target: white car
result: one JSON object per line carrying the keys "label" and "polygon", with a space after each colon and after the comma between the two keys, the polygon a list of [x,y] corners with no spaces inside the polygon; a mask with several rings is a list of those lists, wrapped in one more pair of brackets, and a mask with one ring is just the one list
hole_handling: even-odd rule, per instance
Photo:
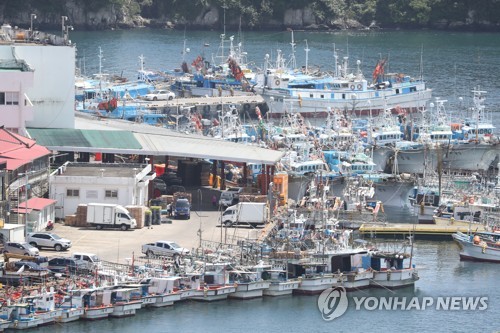
{"label": "white car", "polygon": [[183,255],[187,255],[191,252],[189,250],[181,247],[174,242],[170,241],[165,241],[161,240],[154,243],[150,243],[142,245],[142,253],[146,254],[148,257],[155,256],[168,256]]}
{"label": "white car", "polygon": [[61,237],[55,234],[51,233],[37,232],[27,234],[26,241],[32,246],[40,248],[44,247],[51,248],[55,249],[56,251],[60,251],[69,249],[72,245],[70,240]]}
{"label": "white car", "polygon": [[166,90],[157,90],[145,95],[144,98],[146,100],[152,101],[163,100],[171,100],[175,98],[175,94],[173,92]]}
{"label": "white car", "polygon": [[3,252],[6,253],[10,253],[23,255],[30,256],[38,256],[39,252],[38,248],[32,246],[28,243],[24,242],[18,243],[20,242],[8,242],[4,245],[4,249]]}

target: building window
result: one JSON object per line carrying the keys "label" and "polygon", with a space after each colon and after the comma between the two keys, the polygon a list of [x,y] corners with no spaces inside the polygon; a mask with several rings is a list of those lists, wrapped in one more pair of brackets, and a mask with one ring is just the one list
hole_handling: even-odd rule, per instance
{"label": "building window", "polygon": [[106,190],[105,193],[105,198],[117,198],[118,196],[118,191],[116,190]]}
{"label": "building window", "polygon": [[17,92],[0,92],[0,105],[18,105],[19,103],[19,93]]}
{"label": "building window", "polygon": [[67,189],[66,196],[69,197],[79,197],[79,189]]}

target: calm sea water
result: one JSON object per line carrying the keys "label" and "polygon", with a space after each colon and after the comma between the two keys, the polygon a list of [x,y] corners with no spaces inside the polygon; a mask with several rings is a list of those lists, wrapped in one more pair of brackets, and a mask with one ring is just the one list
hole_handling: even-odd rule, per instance
{"label": "calm sea water", "polygon": [[[419,271],[420,279],[414,288],[399,290],[394,293],[384,290],[372,290],[354,293],[355,296],[485,296],[489,297],[488,309],[484,311],[445,311],[429,308],[424,311],[356,311],[352,301],[345,315],[330,322],[323,321],[318,310],[316,296],[300,296],[258,299],[246,301],[224,301],[211,304],[191,302],[178,303],[169,308],[140,311],[135,317],[94,322],[80,322],[37,329],[37,332],[200,332],[361,332],[423,332],[430,331],[469,332],[475,330],[490,332],[499,331],[500,293],[498,286],[499,265],[459,261],[457,245],[450,241],[434,242],[416,241],[414,253],[414,262]],[[500,53],[499,34],[484,34],[437,32],[395,32],[295,33],[297,65],[305,65],[305,39],[310,49],[309,64],[319,66],[324,70],[332,70],[334,43],[341,57],[349,55],[352,67],[359,58],[364,75],[370,76],[377,61],[381,56],[389,57],[390,63],[389,71],[418,75],[421,69],[430,87],[434,89],[434,95],[449,100],[449,110],[458,109],[470,104],[471,88],[478,86],[487,92],[486,107],[493,112],[494,122],[500,127],[500,112],[496,112],[500,103]],[[79,65],[88,75],[98,72],[98,46],[102,47],[104,58],[103,71],[133,79],[139,66],[138,56],[142,54],[146,57],[146,68],[158,70],[180,68],[184,38],[190,51],[186,58],[189,64],[200,52],[209,58],[217,52],[220,31],[182,33],[181,31],[145,30],[127,31],[73,32],[70,39],[77,44]],[[266,53],[275,56],[278,48],[290,55],[290,32],[243,33],[243,45],[248,54],[248,60],[261,67]],[[406,211],[394,210],[386,214],[394,221],[410,221],[415,218]],[[226,32],[227,36],[238,33]]]}

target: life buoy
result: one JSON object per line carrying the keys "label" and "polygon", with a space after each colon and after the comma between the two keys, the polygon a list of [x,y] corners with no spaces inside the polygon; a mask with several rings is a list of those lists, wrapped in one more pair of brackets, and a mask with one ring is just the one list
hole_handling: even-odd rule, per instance
{"label": "life buoy", "polygon": [[358,90],[361,90],[362,86],[361,84],[358,84],[357,87]]}
{"label": "life buoy", "polygon": [[278,86],[280,85],[280,81],[278,78],[275,82],[275,85]]}
{"label": "life buoy", "polygon": [[355,86],[353,83],[350,87],[351,90],[355,90]]}
{"label": "life buoy", "polygon": [[245,111],[249,111],[251,107],[250,104],[247,103],[243,105],[243,110]]}

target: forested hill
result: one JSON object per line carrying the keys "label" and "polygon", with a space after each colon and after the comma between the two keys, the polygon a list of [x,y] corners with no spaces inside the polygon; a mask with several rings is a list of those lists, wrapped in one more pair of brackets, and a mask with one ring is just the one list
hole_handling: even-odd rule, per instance
{"label": "forested hill", "polygon": [[131,28],[144,26],[189,29],[212,28],[221,28],[224,22],[228,28],[241,26],[245,30],[293,29],[320,30],[395,28],[408,29],[440,29],[474,31],[500,31],[500,0],[41,0],[0,0],[0,22],[21,26],[29,26],[33,20],[34,29],[47,29],[61,27],[61,16],[68,16],[68,23],[79,29],[92,29]]}

